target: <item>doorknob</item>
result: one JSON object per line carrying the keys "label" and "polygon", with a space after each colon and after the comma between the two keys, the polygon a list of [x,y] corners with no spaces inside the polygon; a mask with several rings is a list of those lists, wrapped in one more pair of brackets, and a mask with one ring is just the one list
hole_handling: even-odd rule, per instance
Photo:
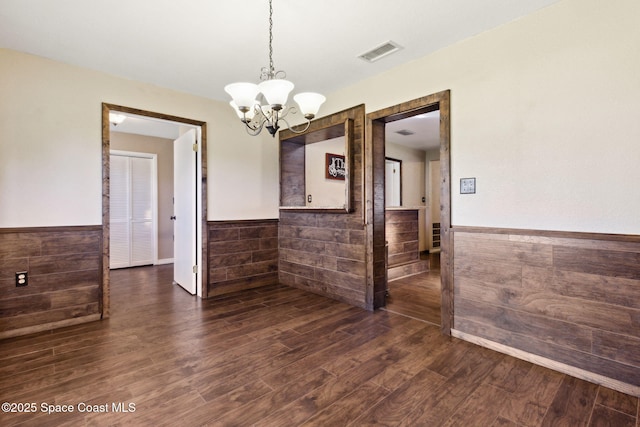
{"label": "doorknob", "polygon": [[176,220],[176,216],[170,216],[170,220]]}

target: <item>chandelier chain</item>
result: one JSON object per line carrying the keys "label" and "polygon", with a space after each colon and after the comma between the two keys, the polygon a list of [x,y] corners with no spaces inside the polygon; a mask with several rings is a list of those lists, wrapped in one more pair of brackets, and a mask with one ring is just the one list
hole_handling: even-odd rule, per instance
{"label": "chandelier chain", "polygon": [[273,49],[272,45],[273,39],[273,21],[272,14],[273,16],[272,0],[269,0],[269,71],[272,76],[275,71],[272,57],[273,55]]}

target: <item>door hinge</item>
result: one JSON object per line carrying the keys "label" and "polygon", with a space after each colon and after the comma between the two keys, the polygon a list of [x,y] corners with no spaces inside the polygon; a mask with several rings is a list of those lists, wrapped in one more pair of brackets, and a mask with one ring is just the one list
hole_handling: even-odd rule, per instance
{"label": "door hinge", "polygon": [[196,274],[197,272],[197,270],[198,266],[196,265],[194,265],[192,271],[193,269],[193,273]]}
{"label": "door hinge", "polygon": [[198,144],[196,143],[197,144],[193,144],[193,151],[196,152],[198,151]]}

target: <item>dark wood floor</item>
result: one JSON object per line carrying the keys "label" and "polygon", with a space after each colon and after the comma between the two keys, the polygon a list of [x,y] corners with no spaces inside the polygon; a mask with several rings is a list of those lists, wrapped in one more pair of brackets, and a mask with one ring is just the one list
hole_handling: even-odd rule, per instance
{"label": "dark wood floor", "polygon": [[[141,425],[291,426],[302,425],[333,426],[394,425],[409,426],[540,426],[545,425],[638,427],[638,399],[461,341],[441,336],[437,326],[386,311],[372,313],[296,289],[274,286],[204,301],[197,300],[171,284],[171,266],[164,266],[112,271],[112,319],[0,341],[0,394],[2,402],[37,404],[35,413],[0,413],[0,425],[68,426]],[[74,412],[46,415],[41,404],[72,405]],[[79,412],[88,405],[110,412],[100,413]],[[113,412],[119,403],[130,412]]]}

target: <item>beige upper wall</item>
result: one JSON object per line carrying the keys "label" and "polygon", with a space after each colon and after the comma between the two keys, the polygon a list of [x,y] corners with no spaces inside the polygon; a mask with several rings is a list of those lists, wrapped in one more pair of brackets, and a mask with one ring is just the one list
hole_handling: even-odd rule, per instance
{"label": "beige upper wall", "polygon": [[[640,28],[637,24],[640,5],[636,0],[565,0],[531,15],[329,95],[319,114],[326,115],[364,102],[369,112],[451,88],[452,221],[454,225],[486,226],[640,234],[640,197],[635,185],[640,181],[640,120],[636,117],[640,107]],[[111,76],[4,49],[0,53],[0,227],[101,224],[101,168],[100,103],[109,102],[208,122],[208,219],[274,218],[278,216],[278,167],[276,138],[247,136],[227,104]],[[458,186],[460,177],[477,177],[477,194],[460,196]]]}
{"label": "beige upper wall", "polygon": [[[451,89],[452,225],[487,226],[612,233],[640,234],[640,193],[637,188],[640,177],[640,119],[640,26],[637,19],[640,14],[640,2],[633,0],[606,2],[595,0],[565,0],[522,19],[479,35],[423,58],[329,95],[322,114],[365,102],[368,113],[446,89]],[[459,180],[464,177],[477,177],[477,195],[459,195]]]}
{"label": "beige upper wall", "polygon": [[247,219],[274,218],[278,216],[278,166],[276,141],[269,137],[250,137],[243,129],[228,104],[177,92],[147,84],[120,78],[5,49],[0,49],[0,203],[0,227],[62,226],[67,225],[93,225],[102,223],[101,102],[110,103],[207,122],[208,128],[208,219]]}

